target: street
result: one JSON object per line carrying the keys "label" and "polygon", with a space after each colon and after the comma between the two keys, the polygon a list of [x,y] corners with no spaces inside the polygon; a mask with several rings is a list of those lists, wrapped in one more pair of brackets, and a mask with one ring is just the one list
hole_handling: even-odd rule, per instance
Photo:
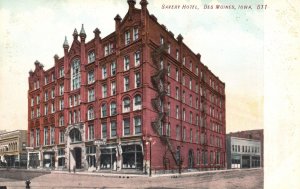
{"label": "street", "polygon": [[[54,172],[33,178],[30,185],[32,189],[49,188],[49,189],[70,188],[91,188],[95,189],[114,188],[165,188],[201,188],[205,189],[214,188],[238,189],[242,188],[247,189],[258,189],[263,188],[263,169],[236,169],[238,170],[218,171],[211,171],[194,173],[188,173],[180,175],[176,174],[160,175],[162,176],[155,175],[152,177],[148,177],[144,175],[134,175],[126,174],[128,175],[108,174],[78,173],[66,173]],[[0,186],[7,186],[7,188],[25,188],[25,180],[16,180],[4,178],[0,178]]]}

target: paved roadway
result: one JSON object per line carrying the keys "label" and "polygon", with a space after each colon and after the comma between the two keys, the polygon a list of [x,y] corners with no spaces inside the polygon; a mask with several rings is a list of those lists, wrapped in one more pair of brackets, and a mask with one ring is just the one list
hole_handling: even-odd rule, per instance
{"label": "paved roadway", "polygon": [[[214,171],[195,173],[189,173],[180,175],[172,174],[159,176],[155,175],[151,178],[144,175],[127,175],[84,173],[72,173],[54,172],[42,176],[36,177],[31,180],[31,189],[58,189],[62,188],[73,189],[79,188],[94,189],[119,188],[143,188],[150,189],[159,188],[163,189],[174,188],[192,188],[211,189],[209,188],[218,189],[263,189],[263,169],[244,169],[242,170]],[[7,186],[8,189],[13,188],[19,189],[20,188],[25,188],[25,181],[0,178],[0,186]]]}

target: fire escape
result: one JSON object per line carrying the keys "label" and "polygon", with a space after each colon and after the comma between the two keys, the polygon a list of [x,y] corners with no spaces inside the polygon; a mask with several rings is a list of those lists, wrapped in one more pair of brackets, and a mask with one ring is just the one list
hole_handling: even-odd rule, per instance
{"label": "fire escape", "polygon": [[163,45],[153,51],[151,55],[153,63],[156,69],[156,72],[152,75],[151,80],[154,88],[157,92],[157,94],[155,98],[153,98],[151,102],[152,104],[153,109],[157,112],[157,116],[155,120],[150,124],[152,124],[152,128],[154,131],[159,137],[161,141],[164,145],[167,145],[167,149],[170,151],[173,158],[176,163],[176,164],[181,170],[182,158],[180,158],[180,150],[178,149],[174,149],[169,138],[169,136],[165,135],[163,131],[163,126],[166,120],[167,115],[166,117],[167,112],[165,110],[166,99],[165,98],[167,94],[167,79],[166,77],[167,71],[164,67],[163,59],[162,59],[164,52],[167,48],[165,44]]}

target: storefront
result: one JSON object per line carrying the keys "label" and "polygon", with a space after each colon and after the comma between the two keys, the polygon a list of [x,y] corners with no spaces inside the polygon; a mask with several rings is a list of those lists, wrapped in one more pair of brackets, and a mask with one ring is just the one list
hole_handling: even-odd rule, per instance
{"label": "storefront", "polygon": [[116,170],[117,168],[117,163],[116,152],[116,148],[110,147],[112,148],[105,148],[100,150],[101,154],[100,155],[100,169],[107,169]]}
{"label": "storefront", "polygon": [[55,156],[54,152],[44,152],[43,155],[43,167],[46,168],[55,168]]}
{"label": "storefront", "polygon": [[252,156],[252,168],[259,167],[260,167],[260,156]]}
{"label": "storefront", "polygon": [[142,146],[140,145],[135,144],[133,145],[126,145],[122,146],[122,168],[125,169],[133,169],[142,170],[143,168],[143,157]]}
{"label": "storefront", "polygon": [[96,146],[92,145],[93,146],[86,146],[86,159],[88,164],[88,168],[92,167],[96,167]]}
{"label": "storefront", "polygon": [[241,168],[241,156],[239,155],[233,155],[231,159],[231,168]]}
{"label": "storefront", "polygon": [[28,153],[29,161],[28,167],[31,168],[36,168],[40,166],[40,159],[39,155],[40,156],[39,152],[30,152]]}
{"label": "storefront", "polygon": [[57,154],[58,158],[57,159],[58,163],[58,167],[60,168],[64,168],[65,166],[65,149],[63,148],[58,148]]}

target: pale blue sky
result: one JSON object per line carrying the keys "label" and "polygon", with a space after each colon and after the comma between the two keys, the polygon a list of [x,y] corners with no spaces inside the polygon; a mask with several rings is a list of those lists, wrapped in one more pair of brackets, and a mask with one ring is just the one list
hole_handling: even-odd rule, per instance
{"label": "pale blue sky", "polygon": [[[229,1],[171,0],[149,0],[148,10],[158,18],[158,22],[163,24],[177,36],[180,32],[184,36],[184,41],[194,52],[202,54],[202,60],[226,85],[227,102],[226,106],[227,110],[227,131],[263,128],[263,93],[264,29],[264,11],[255,9],[257,5],[262,3],[262,1]],[[57,53],[60,57],[64,54],[62,46],[65,35],[72,43],[72,34],[75,27],[80,30],[81,24],[84,24],[88,41],[94,37],[93,31],[97,26],[101,31],[101,38],[114,31],[114,18],[118,13],[123,19],[128,9],[127,1],[87,0],[63,1],[59,0],[47,1],[43,0],[35,1],[18,1],[0,0],[0,84],[2,88],[0,92],[0,121],[5,124],[0,124],[0,129],[27,129],[27,107],[28,71],[34,68],[34,61],[38,60],[44,64],[46,70],[54,65],[53,57]],[[237,6],[241,3],[245,5],[252,5],[252,10],[214,10],[203,9],[203,4],[217,5],[222,3]],[[161,9],[162,4],[194,4],[198,6],[199,10],[165,10]],[[138,0],[136,6],[140,7]]]}

